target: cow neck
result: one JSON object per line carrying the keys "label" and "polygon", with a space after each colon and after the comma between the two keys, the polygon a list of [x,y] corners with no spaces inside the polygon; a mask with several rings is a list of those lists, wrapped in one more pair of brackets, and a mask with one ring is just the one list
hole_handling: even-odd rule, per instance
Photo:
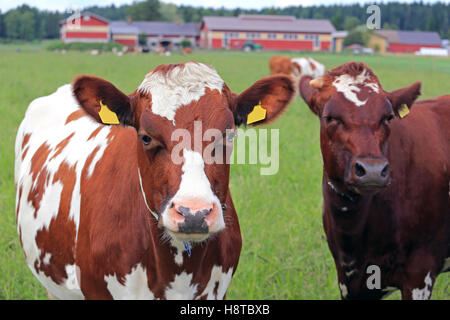
{"label": "cow neck", "polygon": [[146,179],[147,175],[150,165],[149,161],[145,154],[145,152],[141,149],[138,143],[137,149],[138,157],[138,161],[137,172],[139,180],[140,188],[146,207],[151,215],[158,221],[159,217],[157,213],[153,210],[151,208],[148,198],[150,197],[146,196],[150,193],[147,185],[146,187],[145,181],[149,181]]}
{"label": "cow neck", "polygon": [[367,222],[368,216],[370,200],[371,196],[363,196],[350,191],[343,186],[343,184],[332,180],[324,173],[323,182],[324,208],[324,214],[329,216],[331,218],[336,229],[340,233],[344,235],[358,238],[362,233]]}

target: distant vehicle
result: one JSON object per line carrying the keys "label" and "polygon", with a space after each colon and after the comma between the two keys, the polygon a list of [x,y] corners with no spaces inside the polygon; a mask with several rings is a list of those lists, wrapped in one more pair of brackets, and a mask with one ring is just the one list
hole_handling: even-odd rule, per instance
{"label": "distant vehicle", "polygon": [[147,53],[151,51],[149,47],[147,46],[142,46],[142,51],[140,52],[145,53]]}
{"label": "distant vehicle", "polygon": [[416,55],[438,56],[447,56],[449,55],[449,51],[447,49],[443,48],[431,48],[421,47],[419,51],[415,52]]}
{"label": "distant vehicle", "polygon": [[347,50],[351,50],[352,54],[357,55],[364,54],[368,54],[370,55],[374,54],[374,50],[371,48],[363,47],[362,45],[356,44],[352,44],[354,45],[350,45],[345,48]]}
{"label": "distant vehicle", "polygon": [[260,44],[256,44],[251,41],[246,41],[243,47],[243,49],[245,52],[254,51],[261,51],[262,47]]}

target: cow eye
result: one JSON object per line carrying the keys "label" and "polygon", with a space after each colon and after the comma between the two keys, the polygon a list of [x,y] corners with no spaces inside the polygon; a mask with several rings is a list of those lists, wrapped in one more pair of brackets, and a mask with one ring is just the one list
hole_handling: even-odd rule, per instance
{"label": "cow eye", "polygon": [[333,117],[329,115],[327,116],[325,116],[325,120],[327,124],[337,124],[343,122],[338,118]]}
{"label": "cow eye", "polygon": [[145,146],[147,146],[151,143],[152,139],[152,138],[146,135],[143,135],[141,138],[142,141]]}

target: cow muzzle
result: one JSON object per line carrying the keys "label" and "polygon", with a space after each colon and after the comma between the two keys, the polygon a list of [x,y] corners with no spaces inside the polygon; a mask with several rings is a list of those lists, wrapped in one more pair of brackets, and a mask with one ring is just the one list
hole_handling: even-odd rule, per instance
{"label": "cow muzzle", "polygon": [[346,183],[352,187],[354,191],[360,194],[373,194],[378,192],[387,185],[388,185],[390,181],[389,162],[384,158],[360,157],[355,157],[351,164],[350,171],[347,175]]}
{"label": "cow muzzle", "polygon": [[215,202],[206,202],[199,199],[186,199],[182,201],[172,201],[169,205],[166,222],[164,220],[164,225],[171,235],[172,236],[185,241],[201,241],[209,237],[210,234],[215,233],[222,230],[224,226],[220,222],[220,209]]}

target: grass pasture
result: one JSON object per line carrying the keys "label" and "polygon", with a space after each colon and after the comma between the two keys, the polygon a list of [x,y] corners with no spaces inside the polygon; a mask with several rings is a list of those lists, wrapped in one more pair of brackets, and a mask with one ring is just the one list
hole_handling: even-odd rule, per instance
{"label": "grass pasture", "polygon": [[[259,176],[259,165],[232,165],[230,187],[241,225],[243,244],[240,262],[227,294],[227,299],[336,299],[340,298],[334,263],[327,246],[321,220],[321,184],[322,164],[319,146],[319,130],[318,121],[301,100],[297,99],[283,116],[270,128],[280,128],[280,165],[278,174],[271,176]],[[204,62],[214,66],[233,92],[243,91],[255,81],[269,74],[268,61],[274,53],[215,52],[199,52],[189,56],[174,54],[169,57],[162,57],[151,54],[117,56],[110,54],[92,56],[86,53],[71,52],[64,54],[30,50],[4,50],[0,46],[0,299],[46,299],[45,291],[26,266],[17,236],[15,217],[14,158],[14,142],[17,129],[27,107],[33,99],[52,93],[60,86],[71,81],[78,74],[92,74],[109,80],[127,94],[139,85],[147,71],[160,64],[192,60]],[[449,93],[450,59],[418,57],[389,57],[368,56],[358,57],[345,55],[313,54],[330,68],[352,60],[364,61],[375,71],[385,90],[394,90],[418,80],[422,81],[422,99]],[[450,273],[439,276],[433,292],[432,299],[450,299]],[[390,298],[399,299],[398,293]]]}

